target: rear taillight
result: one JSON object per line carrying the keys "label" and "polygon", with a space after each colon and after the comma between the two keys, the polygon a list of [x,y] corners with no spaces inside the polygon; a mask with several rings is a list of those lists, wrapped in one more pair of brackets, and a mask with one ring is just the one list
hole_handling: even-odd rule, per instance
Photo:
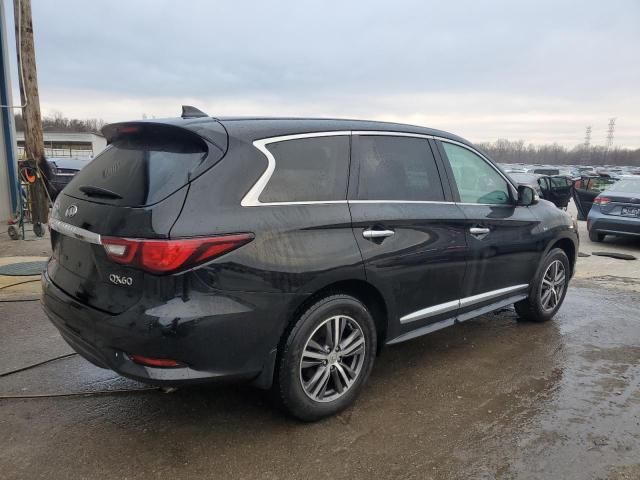
{"label": "rear taillight", "polygon": [[224,235],[213,237],[166,240],[135,239],[108,237],[102,237],[101,241],[109,258],[116,262],[145,270],[152,273],[161,274],[183,270],[208,261],[231,251],[249,242],[254,238],[253,234],[244,233],[242,234]]}
{"label": "rear taillight", "polygon": [[593,203],[597,205],[606,205],[611,202],[611,199],[607,197],[599,196],[597,196],[594,200],[594,202]]}

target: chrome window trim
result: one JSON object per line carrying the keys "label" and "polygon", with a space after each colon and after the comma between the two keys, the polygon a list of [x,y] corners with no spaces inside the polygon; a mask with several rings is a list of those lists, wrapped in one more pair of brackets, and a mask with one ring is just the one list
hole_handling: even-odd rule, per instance
{"label": "chrome window trim", "polygon": [[351,131],[326,131],[324,132],[316,132],[301,134],[286,135],[255,140],[253,144],[267,159],[268,163],[267,168],[256,182],[243,198],[240,204],[244,207],[282,205],[299,205],[337,203],[346,203],[346,200],[328,201],[281,202],[260,202],[259,198],[262,192],[268,183],[275,170],[276,164],[275,158],[267,148],[268,144],[292,140],[310,138],[351,135]]}
{"label": "chrome window trim", "polygon": [[69,224],[53,218],[49,218],[49,227],[61,234],[96,245],[102,245],[101,239],[101,235],[79,227]]}
{"label": "chrome window trim", "polygon": [[355,130],[350,132],[353,135],[361,135],[384,136],[391,136],[410,137],[428,139],[434,139],[438,137],[431,135],[423,134],[407,132],[384,131],[370,130],[372,131],[364,130]]}
{"label": "chrome window trim", "polygon": [[262,202],[258,199],[274,173],[276,165],[275,158],[268,149],[267,145],[284,141],[309,138],[360,135],[383,136],[395,136],[437,140],[457,145],[466,149],[477,155],[500,175],[513,190],[518,191],[511,180],[506,176],[484,155],[474,148],[461,142],[444,137],[434,135],[406,132],[375,130],[353,130],[349,131],[327,131],[285,135],[254,140],[253,144],[268,160],[267,168],[241,200],[241,206],[245,207],[266,206],[309,205],[323,205],[357,203],[382,203],[415,204],[471,205],[484,206],[513,206],[513,204],[488,204],[461,202],[435,201],[387,200],[345,200]]}
{"label": "chrome window trim", "polygon": [[530,284],[521,284],[513,286],[507,287],[455,300],[424,308],[406,315],[400,318],[400,323],[405,324],[431,317],[443,313],[449,312],[456,309],[470,306],[484,301],[489,300],[514,292],[528,288]]}
{"label": "chrome window trim", "polygon": [[408,200],[348,200],[348,204],[436,204],[451,205],[455,205],[455,202],[441,201],[430,201]]}

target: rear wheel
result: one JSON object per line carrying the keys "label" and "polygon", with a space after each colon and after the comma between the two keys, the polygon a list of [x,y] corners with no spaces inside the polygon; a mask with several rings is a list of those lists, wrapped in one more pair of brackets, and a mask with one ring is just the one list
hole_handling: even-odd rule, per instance
{"label": "rear wheel", "polygon": [[588,234],[590,241],[595,242],[602,242],[604,239],[605,235],[595,230],[589,230]]}
{"label": "rear wheel", "polygon": [[8,234],[11,240],[16,240],[20,239],[20,233],[18,229],[14,226],[12,225],[8,227]]}
{"label": "rear wheel", "polygon": [[37,237],[41,237],[44,236],[44,229],[41,223],[34,223],[33,226],[33,230],[35,234]]}
{"label": "rear wheel", "polygon": [[373,366],[376,350],[376,333],[374,321],[364,304],[351,296],[340,294],[321,299],[304,312],[288,334],[279,356],[275,387],[277,396],[287,411],[300,420],[313,421],[337,413],[352,403],[363,387]]}
{"label": "rear wheel", "polygon": [[520,317],[528,321],[541,322],[550,320],[555,314],[563,303],[566,294],[570,272],[570,264],[566,254],[562,249],[556,248],[550,251],[545,258],[527,298],[515,304],[515,310]]}

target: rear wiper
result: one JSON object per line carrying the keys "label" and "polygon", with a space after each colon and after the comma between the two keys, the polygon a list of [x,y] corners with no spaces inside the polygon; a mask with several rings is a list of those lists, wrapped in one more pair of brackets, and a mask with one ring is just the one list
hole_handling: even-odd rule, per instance
{"label": "rear wiper", "polygon": [[122,199],[122,196],[114,192],[100,187],[89,185],[79,187],[79,190],[84,193],[88,196],[102,197],[116,199]]}

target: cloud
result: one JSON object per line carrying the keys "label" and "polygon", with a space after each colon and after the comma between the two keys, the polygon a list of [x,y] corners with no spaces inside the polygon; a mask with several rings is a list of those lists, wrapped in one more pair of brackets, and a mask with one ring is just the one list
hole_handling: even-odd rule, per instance
{"label": "cloud", "polygon": [[445,128],[479,142],[503,137],[538,142],[580,143],[587,124],[594,125],[594,141],[610,116],[618,117],[616,145],[640,146],[640,62],[634,61],[640,48],[640,4],[634,0],[609,4],[599,1],[569,2],[435,2],[413,1],[321,2],[141,1],[99,2],[34,0],[33,11],[42,106],[44,111],[56,109],[68,114],[103,118],[109,121],[140,117],[144,113],[157,116],[176,115],[181,103],[192,103],[213,114],[310,115],[389,119]]}

